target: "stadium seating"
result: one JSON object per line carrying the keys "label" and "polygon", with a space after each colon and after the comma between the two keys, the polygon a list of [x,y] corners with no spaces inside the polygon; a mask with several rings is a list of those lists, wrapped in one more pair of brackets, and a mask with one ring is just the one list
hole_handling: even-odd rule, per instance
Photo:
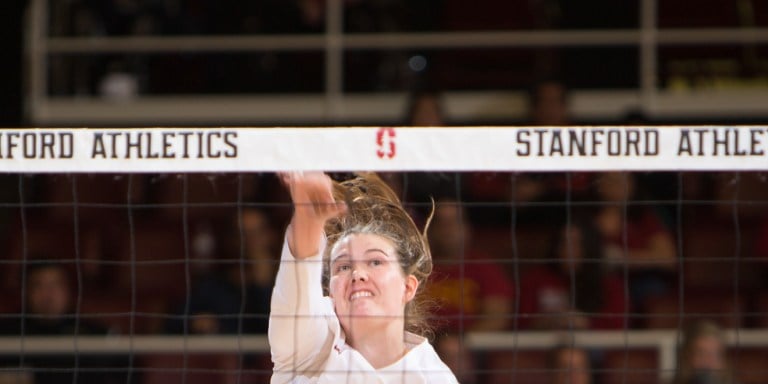
{"label": "stadium seating", "polygon": [[606,351],[603,357],[603,366],[602,370],[603,384],[642,384],[659,383],[658,353],[654,350],[631,349],[626,351],[620,350],[616,350]]}

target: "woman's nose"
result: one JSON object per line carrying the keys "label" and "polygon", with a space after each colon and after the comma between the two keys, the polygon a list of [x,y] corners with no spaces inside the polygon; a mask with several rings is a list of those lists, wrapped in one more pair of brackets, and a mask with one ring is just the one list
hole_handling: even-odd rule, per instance
{"label": "woman's nose", "polygon": [[364,281],[368,278],[367,277],[364,272],[357,268],[354,268],[352,272],[352,280],[353,282],[360,281]]}

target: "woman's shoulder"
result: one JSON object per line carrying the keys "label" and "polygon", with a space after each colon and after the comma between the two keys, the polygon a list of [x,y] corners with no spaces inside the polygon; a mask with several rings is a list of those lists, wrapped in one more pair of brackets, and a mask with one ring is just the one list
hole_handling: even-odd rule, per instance
{"label": "woman's shoulder", "polygon": [[409,350],[405,357],[413,359],[422,359],[435,357],[435,358],[439,359],[436,352],[427,338],[407,331],[404,334],[404,340]]}
{"label": "woman's shoulder", "polygon": [[431,383],[453,383],[458,382],[450,369],[441,359],[433,347],[426,338],[407,332],[405,335],[407,344],[412,345],[411,349],[404,358],[407,369],[421,372],[424,377],[428,379],[426,382]]}

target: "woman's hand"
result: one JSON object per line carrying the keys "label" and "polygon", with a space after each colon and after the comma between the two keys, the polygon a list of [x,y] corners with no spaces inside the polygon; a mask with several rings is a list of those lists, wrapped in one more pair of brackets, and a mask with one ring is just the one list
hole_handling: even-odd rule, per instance
{"label": "woman's hand", "polygon": [[333,194],[333,182],[328,176],[321,172],[294,172],[280,174],[281,179],[290,192],[294,207],[294,212],[291,224],[288,230],[288,244],[293,255],[297,258],[305,258],[317,254],[321,238],[324,236],[323,229],[327,220],[343,215],[346,211],[346,203],[335,201]]}
{"label": "woman's hand", "polygon": [[316,221],[323,224],[328,220],[339,216],[346,211],[346,207],[345,203],[335,201],[333,195],[333,185],[332,181],[328,176],[321,172],[293,172],[291,173],[281,173],[280,176],[283,182],[289,189],[295,209],[294,215],[310,221]]}

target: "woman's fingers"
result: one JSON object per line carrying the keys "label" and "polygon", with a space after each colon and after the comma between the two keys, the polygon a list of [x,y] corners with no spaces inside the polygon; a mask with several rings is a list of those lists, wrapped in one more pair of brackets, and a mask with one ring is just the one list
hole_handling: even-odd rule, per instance
{"label": "woman's fingers", "polygon": [[336,202],[333,195],[333,184],[330,178],[322,172],[291,172],[289,173],[279,173],[278,175],[283,183],[289,188],[294,205],[299,208],[302,214],[310,214],[316,218],[324,221],[331,218],[337,217],[346,211],[346,205],[342,202]]}
{"label": "woman's fingers", "polygon": [[346,211],[346,204],[343,202],[336,202],[330,190],[320,189],[322,190],[316,190],[310,197],[312,208],[315,214],[325,220],[340,216],[342,214]]}

